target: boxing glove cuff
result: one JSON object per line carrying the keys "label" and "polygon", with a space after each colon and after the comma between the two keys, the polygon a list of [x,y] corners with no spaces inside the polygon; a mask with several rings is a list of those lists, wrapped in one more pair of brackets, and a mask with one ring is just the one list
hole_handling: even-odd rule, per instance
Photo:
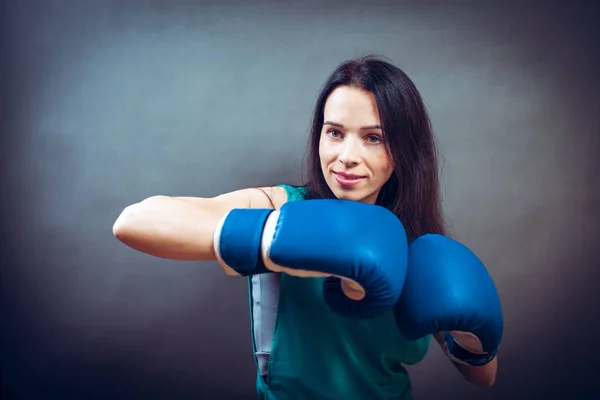
{"label": "boxing glove cuff", "polygon": [[220,220],[215,229],[213,240],[214,251],[218,262],[228,275],[239,275],[246,276],[270,272],[265,266],[261,252],[261,242],[263,234],[263,229],[272,209],[233,209]]}
{"label": "boxing glove cuff", "polygon": [[463,347],[457,342],[450,332],[446,331],[444,334],[444,352],[451,360],[461,364],[475,366],[482,366],[492,361],[497,355],[499,348],[497,347],[493,351],[485,353],[474,353]]}

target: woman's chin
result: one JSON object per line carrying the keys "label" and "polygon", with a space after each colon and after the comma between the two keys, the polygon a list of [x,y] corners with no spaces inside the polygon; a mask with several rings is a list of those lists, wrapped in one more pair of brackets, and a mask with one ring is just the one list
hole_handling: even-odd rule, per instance
{"label": "woman's chin", "polygon": [[359,190],[347,190],[337,187],[333,187],[332,191],[336,198],[340,200],[348,200],[362,202],[371,204],[375,203],[377,198],[377,194],[374,194],[367,190],[361,190],[357,188]]}
{"label": "woman's chin", "polygon": [[333,190],[333,192],[337,199],[343,200],[362,201],[364,196],[364,195],[361,191],[353,190],[344,190],[336,189],[338,190]]}

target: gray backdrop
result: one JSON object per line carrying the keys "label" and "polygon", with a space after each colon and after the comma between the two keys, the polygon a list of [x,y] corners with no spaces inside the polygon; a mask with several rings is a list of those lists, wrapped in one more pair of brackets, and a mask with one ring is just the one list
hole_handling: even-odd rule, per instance
{"label": "gray backdrop", "polygon": [[482,399],[544,398],[561,393],[571,398],[593,398],[599,388],[597,271],[599,186],[597,154],[599,148],[598,7],[592,2],[444,1],[404,2],[245,2],[77,1],[4,1],[2,16],[2,140],[1,144],[2,388],[4,398],[25,399],[71,398],[128,399],[254,398],[255,369],[251,350],[246,281],[225,276],[214,262],[176,262],[150,257],[127,248],[112,236],[112,224],[124,207],[152,195],[210,196],[247,186],[300,182],[312,107],[322,82],[341,60],[370,53],[386,55],[413,78],[429,105],[442,156],[444,206],[453,235],[479,253],[496,281],[504,307],[506,325],[497,381],[492,389],[478,389],[463,380],[435,345],[422,363],[410,369],[417,399],[477,398]]}

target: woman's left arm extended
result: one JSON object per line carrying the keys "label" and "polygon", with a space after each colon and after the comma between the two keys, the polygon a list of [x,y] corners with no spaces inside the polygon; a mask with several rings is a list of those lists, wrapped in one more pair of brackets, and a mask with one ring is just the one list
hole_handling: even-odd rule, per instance
{"label": "woman's left arm extended", "polygon": [[[489,363],[479,366],[473,366],[459,363],[451,360],[451,361],[465,379],[476,386],[485,387],[491,387],[495,381],[497,373],[498,360],[496,355]],[[444,332],[435,332],[434,337],[445,352],[446,346],[444,339]]]}

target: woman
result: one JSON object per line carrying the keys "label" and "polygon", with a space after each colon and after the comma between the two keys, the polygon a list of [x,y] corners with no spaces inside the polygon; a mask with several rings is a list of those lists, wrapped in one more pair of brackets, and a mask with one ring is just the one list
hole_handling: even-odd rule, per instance
{"label": "woman", "polygon": [[[339,199],[383,206],[395,214],[404,225],[409,242],[425,234],[444,234],[435,144],[429,118],[419,93],[407,75],[391,63],[374,57],[364,57],[341,64],[328,79],[316,103],[311,130],[307,184],[300,187],[284,185],[239,190],[212,198],[154,196],[126,208],[116,221],[113,230],[117,238],[130,247],[154,256],[183,260],[217,260],[214,240],[216,227],[232,209],[267,208],[278,210],[286,203],[308,199]],[[258,371],[257,387],[260,398],[337,399],[411,399],[410,380],[403,364],[413,364],[423,360],[432,336],[447,350],[443,332],[408,341],[397,329],[392,311],[367,320],[345,318],[335,314],[325,305],[322,293],[323,278],[308,279],[287,274],[266,273],[250,275],[249,280],[252,316],[252,331]],[[490,362],[477,367],[454,362],[458,370],[468,381],[480,386],[491,386],[495,379],[498,360],[494,357]]]}

